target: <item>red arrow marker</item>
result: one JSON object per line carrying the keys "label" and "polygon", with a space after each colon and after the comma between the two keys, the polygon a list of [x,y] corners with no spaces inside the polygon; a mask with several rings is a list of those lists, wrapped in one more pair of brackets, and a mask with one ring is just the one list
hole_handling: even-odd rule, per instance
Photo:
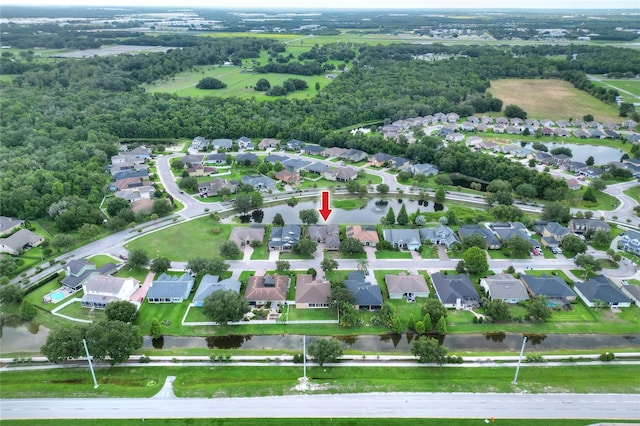
{"label": "red arrow marker", "polygon": [[329,195],[329,191],[322,191],[321,195],[322,195],[321,209],[318,210],[321,215],[325,221],[326,222],[332,211],[330,208]]}

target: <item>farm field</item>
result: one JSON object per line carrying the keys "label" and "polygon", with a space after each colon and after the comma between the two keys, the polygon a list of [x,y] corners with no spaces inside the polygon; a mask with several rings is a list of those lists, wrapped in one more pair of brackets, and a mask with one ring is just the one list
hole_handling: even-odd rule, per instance
{"label": "farm field", "polygon": [[634,103],[640,101],[640,80],[622,79],[602,79],[598,78],[598,80],[591,80],[594,85],[609,88],[617,89],[622,97],[624,102]]}
{"label": "farm field", "polygon": [[[285,80],[292,78],[297,78],[307,81],[308,89],[290,93],[285,97],[299,99],[310,98],[316,95],[315,85],[318,82],[322,88],[331,82],[324,75],[314,76],[303,76],[271,73],[261,74],[244,71],[241,67],[233,66],[222,67],[211,65],[195,67],[195,70],[183,72],[166,81],[160,81],[145,87],[151,93],[166,92],[182,96],[198,97],[209,96],[250,98],[254,97],[259,100],[274,100],[282,97],[266,96],[264,92],[255,91],[253,87],[259,79],[264,78],[270,82],[271,86],[282,85]],[[216,90],[205,90],[195,88],[196,84],[204,77],[214,77],[226,83],[227,87]]]}
{"label": "farm field", "polygon": [[545,118],[558,119],[580,118],[587,114],[592,114],[597,121],[621,122],[617,108],[613,105],[609,105],[573,87],[570,83],[558,80],[508,79],[491,81],[491,87],[488,91],[495,97],[503,100],[504,106],[511,104],[518,105],[528,113],[528,117],[541,119]]}

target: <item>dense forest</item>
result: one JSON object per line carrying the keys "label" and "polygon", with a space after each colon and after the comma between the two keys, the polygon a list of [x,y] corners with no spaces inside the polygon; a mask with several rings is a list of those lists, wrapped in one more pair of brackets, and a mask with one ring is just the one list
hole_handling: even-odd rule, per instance
{"label": "dense forest", "polygon": [[[276,56],[287,51],[282,43],[262,38],[213,38],[169,35],[155,39],[156,43],[180,47],[161,53],[99,57],[80,60],[38,58],[31,52],[3,52],[0,58],[0,73],[13,75],[11,80],[2,81],[0,103],[3,142],[0,148],[0,209],[3,214],[28,219],[63,216],[64,220],[56,220],[60,231],[69,231],[88,223],[101,223],[97,207],[102,198],[107,178],[103,167],[116,152],[118,138],[192,138],[199,135],[210,138],[247,136],[253,138],[273,137],[284,139],[295,138],[328,146],[355,147],[371,153],[382,151],[436,164],[444,171],[457,172],[487,181],[499,178],[511,181],[514,187],[523,182],[535,182],[539,197],[549,200],[564,199],[566,186],[517,164],[476,153],[457,146],[442,148],[436,139],[426,138],[413,145],[401,144],[385,140],[378,134],[363,136],[334,130],[367,122],[381,122],[441,112],[457,112],[463,116],[491,109],[502,103],[485,96],[492,78],[562,78],[606,101],[611,101],[614,92],[595,88],[583,78],[585,72],[623,72],[640,73],[640,53],[631,50],[585,46],[532,46],[501,47],[422,45],[355,46],[315,49],[298,59],[322,66],[336,57],[349,62],[348,69],[309,100],[279,98],[270,102],[251,99],[208,97],[193,99],[167,94],[151,94],[144,91],[142,84],[168,78],[197,65],[212,65],[230,61],[240,64],[253,61],[264,51]],[[428,53],[448,54],[449,59],[435,62],[416,60],[415,56]],[[133,44],[150,44],[147,35],[127,40]]]}

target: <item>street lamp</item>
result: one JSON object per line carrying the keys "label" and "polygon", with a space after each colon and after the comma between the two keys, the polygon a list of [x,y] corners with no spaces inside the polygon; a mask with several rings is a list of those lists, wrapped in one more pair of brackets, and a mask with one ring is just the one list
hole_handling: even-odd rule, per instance
{"label": "street lamp", "polygon": [[83,343],[84,347],[86,353],[89,366],[94,383],[94,389],[97,389],[99,385],[98,386],[91,359],[91,357],[88,350],[87,344],[85,339],[83,339]]}
{"label": "street lamp", "polygon": [[527,340],[527,336],[523,336],[523,341],[520,353],[518,360],[517,367],[515,374],[514,379],[512,383],[517,386],[517,380],[520,367],[523,354],[525,345]]}

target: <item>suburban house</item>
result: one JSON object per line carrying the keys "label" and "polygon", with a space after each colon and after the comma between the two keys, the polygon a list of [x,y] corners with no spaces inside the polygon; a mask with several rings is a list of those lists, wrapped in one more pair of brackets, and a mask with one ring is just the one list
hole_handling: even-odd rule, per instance
{"label": "suburban house", "polygon": [[324,175],[324,173],[331,169],[330,166],[320,162],[316,162],[309,165],[305,167],[308,172],[318,175]]}
{"label": "suburban house", "polygon": [[550,276],[542,275],[538,277],[533,275],[521,274],[521,279],[526,286],[530,295],[534,298],[538,296],[545,296],[549,302],[561,306],[568,305],[576,300],[576,293],[566,284],[564,280],[557,276]]}
{"label": "suburban house", "polygon": [[185,273],[180,276],[174,276],[164,273],[151,283],[147,296],[147,301],[150,303],[181,303],[188,298],[194,284],[195,278],[189,274]]}
{"label": "suburban house", "polygon": [[133,278],[122,278],[100,275],[92,275],[82,286],[84,294],[80,302],[82,307],[90,308],[105,309],[108,303],[120,301],[128,301],[133,293],[139,288],[139,281]]}
{"label": "suburban house", "polygon": [[227,155],[223,153],[217,153],[213,154],[210,154],[203,159],[203,161],[214,164],[218,165],[222,165],[226,164]]}
{"label": "suburban house", "polygon": [[610,229],[608,224],[604,221],[596,219],[573,219],[568,222],[568,229],[572,232],[576,234],[591,234],[599,230],[603,230],[609,233]]}
{"label": "suburban house", "polygon": [[604,172],[604,170],[600,168],[592,166],[589,166],[584,169],[579,170],[578,173],[579,174],[583,175],[588,178],[593,179],[600,178]]}
{"label": "suburban house", "polygon": [[264,276],[251,276],[248,281],[245,293],[245,297],[249,304],[253,306],[263,306],[271,302],[272,308],[284,304],[286,300],[286,296],[290,283],[290,278],[285,275],[268,275]]}
{"label": "suburban house", "polygon": [[271,154],[267,156],[266,156],[264,160],[264,161],[273,165],[277,163],[282,163],[290,159],[290,157],[276,154]]}
{"label": "suburban house", "polygon": [[570,190],[577,190],[581,189],[582,185],[580,183],[577,179],[572,178],[566,180],[567,185]]}
{"label": "suburban house", "polygon": [[526,226],[520,222],[495,222],[489,224],[490,229],[496,234],[501,241],[507,241],[516,236],[518,236],[531,244],[532,248],[540,248],[540,242],[530,237],[526,230]]}
{"label": "suburban house", "polygon": [[231,278],[222,280],[220,281],[218,275],[207,274],[203,276],[193,299],[193,305],[196,307],[202,307],[206,297],[219,290],[224,291],[233,291],[239,294],[241,286],[240,281]]}
{"label": "suburban house", "polygon": [[345,232],[347,238],[353,238],[361,242],[363,246],[375,246],[379,243],[379,239],[377,231],[373,225],[355,225],[351,226],[347,226],[346,229],[346,234]]}
{"label": "suburban house", "polygon": [[246,227],[236,226],[230,232],[229,240],[234,242],[240,247],[250,245],[254,241],[259,241],[261,245],[264,241],[265,231],[265,227],[261,225]]}
{"label": "suburban house", "polygon": [[391,167],[398,169],[402,168],[406,166],[410,166],[412,163],[412,161],[406,158],[402,157],[399,157],[395,156],[397,157],[392,157],[388,162]]}
{"label": "suburban house", "polygon": [[180,161],[186,166],[197,164],[201,164],[203,163],[206,156],[202,154],[188,154],[181,157],[180,156]]}
{"label": "suburban house", "polygon": [[204,176],[213,175],[217,173],[217,169],[213,167],[209,166],[205,166],[201,164],[198,164],[188,168],[187,167],[187,171],[190,177],[200,177]]}
{"label": "suburban house", "polygon": [[610,307],[631,307],[630,298],[625,295],[611,280],[603,275],[598,275],[584,282],[575,282],[574,287],[575,291],[585,303],[589,307],[595,307],[599,301],[606,304]]}
{"label": "suburban house", "polygon": [[266,150],[268,148],[278,148],[280,144],[280,139],[264,138],[258,144],[258,149],[262,150]]}
{"label": "suburban house", "polygon": [[548,247],[558,247],[562,242],[563,238],[567,235],[571,235],[571,232],[565,227],[556,222],[549,222],[540,224],[534,226],[535,231],[541,235],[541,242],[543,246]]}
{"label": "suburban house", "polygon": [[408,167],[409,171],[415,174],[422,174],[426,176],[435,175],[439,174],[439,170],[437,166],[427,163],[420,164],[413,164]]}
{"label": "suburban house", "polygon": [[230,150],[232,147],[233,141],[230,139],[214,139],[212,142],[213,148],[217,150]]}
{"label": "suburban house", "polygon": [[479,225],[461,225],[458,230],[458,235],[463,242],[465,238],[475,234],[482,236],[485,240],[487,244],[488,249],[501,249],[501,243],[494,233],[493,233],[486,228]]}
{"label": "suburban house", "polygon": [[259,160],[257,155],[249,152],[250,153],[242,153],[237,155],[236,158],[236,164],[243,166],[248,166],[246,165],[254,166],[258,164]]}
{"label": "suburban house", "polygon": [[417,297],[428,298],[430,293],[424,276],[420,275],[408,275],[403,272],[398,275],[385,275],[385,281],[389,294],[390,299],[402,299],[413,300]]}
{"label": "suburban house", "polygon": [[235,141],[240,149],[250,150],[254,149],[254,146],[252,140],[247,137],[243,136],[239,138]]}
{"label": "suburban house", "polygon": [[140,159],[145,159],[145,160],[151,157],[152,153],[152,149],[144,146],[140,146],[128,151],[128,155],[130,155]]}
{"label": "suburban house", "polygon": [[287,252],[292,251],[294,246],[300,241],[301,235],[301,225],[286,225],[282,227],[273,227],[270,235],[268,244],[269,250],[275,250]]}
{"label": "suburban house", "polygon": [[15,231],[24,226],[25,221],[23,220],[13,218],[5,216],[0,216],[0,236],[10,234]]}
{"label": "suburban house", "polygon": [[117,265],[111,262],[98,268],[97,268],[95,264],[83,259],[78,260],[74,259],[74,260],[69,261],[65,267],[65,272],[66,276],[59,282],[73,292],[81,289],[83,284],[93,275],[110,275],[116,272],[118,269]]}
{"label": "suburban house", "polygon": [[421,240],[419,231],[415,229],[383,229],[383,236],[384,240],[390,242],[394,248],[405,249],[412,251],[418,251],[421,246]]}
{"label": "suburban house", "polygon": [[349,167],[338,167],[338,168],[327,170],[324,174],[325,179],[332,181],[345,182],[353,180],[357,178],[358,172],[356,169]]}
{"label": "suburban house", "polygon": [[500,300],[512,304],[516,304],[519,302],[527,301],[529,298],[527,291],[523,283],[519,280],[511,276],[500,274],[502,275],[494,275],[480,280],[480,285],[486,292],[489,297],[493,300]]}
{"label": "suburban house", "polygon": [[541,163],[542,164],[548,165],[554,163],[554,157],[550,154],[546,152],[542,151],[538,151],[535,155],[535,160]]}
{"label": "suburban house", "polygon": [[219,190],[223,188],[228,188],[231,193],[235,193],[238,186],[237,182],[219,178],[214,178],[212,181],[199,183],[198,188],[199,195],[202,197],[211,197],[217,195]]}
{"label": "suburban house", "polygon": [[627,230],[618,240],[618,248],[630,253],[636,254],[640,254],[640,232],[635,231],[631,230]]}
{"label": "suburban house", "polygon": [[450,308],[461,309],[469,307],[479,307],[480,297],[468,275],[464,274],[449,274],[445,275],[439,272],[431,274],[432,282],[436,291],[436,295],[446,308]]}
{"label": "suburban house", "polygon": [[247,185],[251,185],[255,190],[263,192],[272,191],[276,190],[276,182],[270,178],[264,175],[245,175],[241,177],[241,183]]}
{"label": "suburban house", "polygon": [[314,279],[310,274],[300,274],[296,276],[295,303],[296,309],[328,308],[329,306],[328,300],[331,294],[331,284],[329,281],[320,279]]}
{"label": "suburban house", "polygon": [[339,233],[339,225],[335,224],[329,225],[309,225],[307,230],[308,238],[318,243],[325,244],[325,250],[335,251],[339,249],[340,242]]}
{"label": "suburban house", "polygon": [[198,136],[193,139],[191,143],[190,148],[195,150],[198,151],[205,150],[209,147],[210,143],[210,141],[200,136]]}
{"label": "suburban house", "polygon": [[640,307],[640,286],[635,285],[631,284],[627,284],[622,286],[622,290],[625,295],[629,296],[631,300],[633,300],[636,305]]}
{"label": "suburban house", "polygon": [[311,164],[311,162],[300,159],[296,159],[290,158],[282,162],[282,164],[287,171],[290,172],[298,171]]}
{"label": "suburban house", "polygon": [[18,255],[24,251],[28,250],[30,248],[38,246],[44,241],[44,237],[40,236],[29,230],[23,228],[5,238],[0,238],[0,253],[7,253],[13,255]]}
{"label": "suburban house", "polygon": [[354,305],[356,309],[364,309],[373,310],[380,309],[383,303],[382,294],[379,285],[374,285],[366,281],[363,273],[359,271],[355,271],[350,273],[344,283],[345,287],[352,293],[355,299]]}
{"label": "suburban house", "polygon": [[346,149],[344,148],[337,147],[333,147],[331,148],[327,148],[319,155],[321,155],[328,158],[331,157],[339,157],[340,155],[346,151]]}
{"label": "suburban house", "polygon": [[320,155],[321,152],[324,151],[324,148],[318,145],[312,144],[308,144],[304,146],[303,151],[305,154],[314,155]]}
{"label": "suburban house", "polygon": [[274,177],[278,180],[292,186],[300,186],[300,174],[297,172],[291,172],[286,170],[282,170],[274,173]]}
{"label": "suburban house", "polygon": [[380,152],[375,154],[370,158],[370,162],[372,166],[377,167],[381,167],[385,166],[388,161],[392,158],[392,156],[386,153],[384,153]]}
{"label": "suburban house", "polygon": [[425,242],[429,242],[435,245],[443,245],[449,248],[455,243],[460,241],[453,230],[450,227],[442,225],[438,225],[434,228],[420,228],[419,230],[421,241]]}
{"label": "suburban house", "polygon": [[301,150],[303,143],[302,141],[296,139],[292,139],[287,142],[286,147],[285,149],[291,151],[298,152]]}
{"label": "suburban house", "polygon": [[357,163],[358,162],[366,160],[368,158],[368,154],[365,152],[360,150],[354,149],[348,149],[340,155],[340,158],[346,161]]}
{"label": "suburban house", "polygon": [[567,171],[574,172],[574,173],[586,168],[587,168],[587,164],[583,162],[577,161],[567,161],[564,166]]}

